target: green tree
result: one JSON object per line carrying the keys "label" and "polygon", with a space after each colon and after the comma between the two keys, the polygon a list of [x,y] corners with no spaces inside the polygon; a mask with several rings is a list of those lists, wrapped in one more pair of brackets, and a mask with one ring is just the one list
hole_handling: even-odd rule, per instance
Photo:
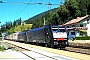
{"label": "green tree", "polygon": [[87,14],[90,15],[90,0],[86,0],[87,2],[86,1],[87,5]]}
{"label": "green tree", "polygon": [[16,21],[13,22],[13,27],[17,26],[16,25]]}
{"label": "green tree", "polygon": [[22,21],[21,17],[18,21],[18,25],[21,25]]}
{"label": "green tree", "polygon": [[81,13],[78,6],[79,5],[77,1],[75,0],[66,0],[65,5],[69,11],[71,17],[72,15],[72,18],[76,18],[76,17],[81,15]]}
{"label": "green tree", "polygon": [[79,9],[81,12],[82,17],[83,16],[87,15],[87,10],[88,12],[87,6],[88,8],[88,3],[86,3],[90,0],[76,0],[78,3]]}
{"label": "green tree", "polygon": [[55,12],[52,16],[52,17],[51,21],[52,19],[51,23],[54,25],[58,25],[59,23],[59,19],[58,21],[59,15],[56,13]]}
{"label": "green tree", "polygon": [[48,24],[52,23],[52,15],[53,13],[52,12],[48,12],[43,18],[43,23],[44,21],[44,17],[45,19],[45,23]]}
{"label": "green tree", "polygon": [[6,30],[10,29],[12,26],[12,22],[10,21],[11,22],[6,22],[5,26]]}

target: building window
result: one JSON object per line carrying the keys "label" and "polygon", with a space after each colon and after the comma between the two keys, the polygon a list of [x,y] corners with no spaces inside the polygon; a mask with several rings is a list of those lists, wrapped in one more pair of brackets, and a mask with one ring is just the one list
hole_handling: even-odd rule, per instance
{"label": "building window", "polygon": [[83,24],[80,24],[80,27],[83,27]]}
{"label": "building window", "polygon": [[71,32],[71,35],[75,35],[75,32]]}
{"label": "building window", "polygon": [[69,35],[69,32],[66,34]]}
{"label": "building window", "polygon": [[69,26],[66,27],[69,28]]}
{"label": "building window", "polygon": [[90,19],[87,19],[87,23],[89,20]]}
{"label": "building window", "polygon": [[73,24],[72,27],[75,27]]}
{"label": "building window", "polygon": [[87,19],[87,23],[90,23],[90,19]]}

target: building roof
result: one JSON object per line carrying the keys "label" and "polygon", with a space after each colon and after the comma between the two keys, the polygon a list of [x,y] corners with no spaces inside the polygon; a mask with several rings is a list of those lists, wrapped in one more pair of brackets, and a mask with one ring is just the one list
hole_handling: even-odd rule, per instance
{"label": "building roof", "polygon": [[74,27],[70,28],[65,29],[67,30],[87,30],[89,28],[85,27]]}
{"label": "building roof", "polygon": [[90,16],[88,15],[87,15],[83,17],[78,17],[75,19],[73,19],[68,22],[64,24],[61,25],[67,26],[65,25],[75,24],[79,22],[88,17]]}

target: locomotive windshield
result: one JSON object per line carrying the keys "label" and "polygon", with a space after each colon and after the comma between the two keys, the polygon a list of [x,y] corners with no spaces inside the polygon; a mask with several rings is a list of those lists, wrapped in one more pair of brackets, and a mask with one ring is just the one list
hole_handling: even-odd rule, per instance
{"label": "locomotive windshield", "polygon": [[54,32],[59,32],[59,29],[53,29]]}
{"label": "locomotive windshield", "polygon": [[61,38],[67,38],[66,28],[62,26],[54,26],[53,28],[52,26],[53,36],[54,39]]}
{"label": "locomotive windshield", "polygon": [[66,32],[66,30],[64,26],[53,26],[52,28],[53,32]]}
{"label": "locomotive windshield", "polygon": [[52,28],[53,30],[53,32],[65,32],[65,28]]}
{"label": "locomotive windshield", "polygon": [[65,28],[58,29],[61,31],[59,32],[66,32]]}

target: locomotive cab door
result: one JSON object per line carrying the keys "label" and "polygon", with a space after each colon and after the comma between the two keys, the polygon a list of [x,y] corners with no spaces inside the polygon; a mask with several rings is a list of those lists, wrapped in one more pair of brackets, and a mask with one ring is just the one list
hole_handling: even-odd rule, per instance
{"label": "locomotive cab door", "polygon": [[49,35],[49,31],[48,33],[49,30],[47,29],[49,28],[45,29],[45,39],[46,43],[50,42]]}
{"label": "locomotive cab door", "polygon": [[45,31],[45,41],[48,46],[51,46],[52,44],[52,35],[50,27],[48,28],[46,28]]}

